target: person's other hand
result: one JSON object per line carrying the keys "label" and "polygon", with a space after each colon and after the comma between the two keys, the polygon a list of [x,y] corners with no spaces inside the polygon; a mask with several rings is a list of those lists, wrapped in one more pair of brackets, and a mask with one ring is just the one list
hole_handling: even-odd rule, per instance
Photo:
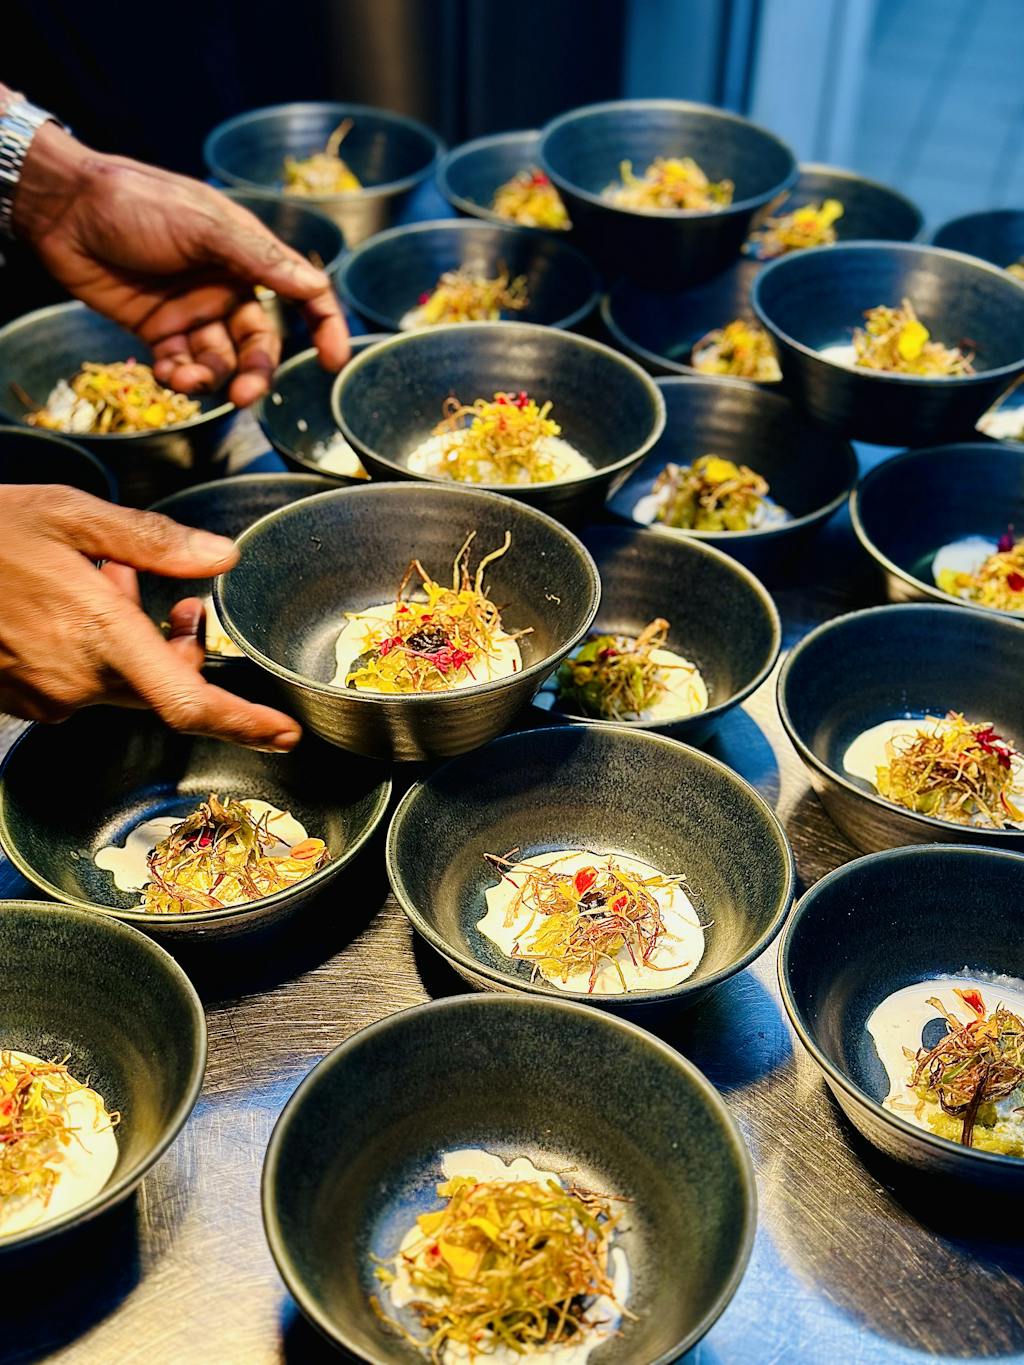
{"label": "person's other hand", "polygon": [[266,392],[280,356],[280,340],[253,289],[261,284],[300,306],[325,369],[338,370],[349,357],[348,333],[332,285],[325,274],[270,233],[251,213],[203,183],[127,159],[92,152],[50,121],[37,131],[25,160],[14,203],[13,221],[16,232],[30,243],[49,272],[74,296],[136,334],[152,349],[157,379],[184,393],[220,387],[233,375],[228,394],[237,405],[246,406]]}
{"label": "person's other hand", "polygon": [[[29,720],[59,721],[86,704],[107,703],[152,707],[171,727],[190,733],[210,735],[253,747],[284,751],[293,748],[302,733],[296,721],[268,706],[256,705],[208,683],[201,675],[203,606],[197,597],[178,602],[172,613],[167,640],[138,606],[132,570],[145,570],[171,577],[202,578],[225,572],[238,560],[233,541],[180,525],[160,515],[121,508],[67,487],[0,486],[0,677],[0,709]],[[110,560],[101,572],[92,561]]]}

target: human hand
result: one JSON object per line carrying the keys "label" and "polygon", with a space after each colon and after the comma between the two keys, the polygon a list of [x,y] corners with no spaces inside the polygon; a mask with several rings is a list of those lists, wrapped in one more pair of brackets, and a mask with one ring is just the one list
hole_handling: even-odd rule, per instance
{"label": "human hand", "polygon": [[[171,638],[166,640],[137,604],[133,569],[146,570],[171,577],[202,578],[229,570],[237,560],[237,549],[231,540],[180,525],[163,516],[120,508],[70,488],[0,486],[0,683],[0,710],[31,720],[58,721],[89,704],[106,703],[151,707],[174,729],[223,738],[248,746],[286,751],[294,747],[302,732],[296,722],[277,710],[248,702],[209,683],[201,676],[203,605],[196,597],[179,602],[171,613]],[[111,560],[100,572],[92,560]]]}
{"label": "human hand", "polygon": [[329,277],[275,237],[247,210],[200,182],[128,159],[93,152],[50,121],[38,130],[26,156],[13,208],[15,232],[29,241],[47,269],[70,293],[138,335],[153,351],[157,379],[184,393],[219,387],[233,375],[228,396],[239,406],[250,404],[267,391],[280,356],[280,339],[253,290],[260,283],[301,307],[324,367],[334,372],[349,356],[348,332]]}

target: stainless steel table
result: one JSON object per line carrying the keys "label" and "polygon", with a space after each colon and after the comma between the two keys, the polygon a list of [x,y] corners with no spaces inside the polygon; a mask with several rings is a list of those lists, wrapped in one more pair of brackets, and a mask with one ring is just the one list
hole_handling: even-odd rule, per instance
{"label": "stainless steel table", "polygon": [[[207,1004],[211,1048],[204,1092],[186,1129],[144,1182],[136,1199],[9,1278],[0,1319],[0,1361],[55,1360],[93,1365],[171,1365],[194,1361],[231,1365],[306,1364],[339,1359],[300,1318],[275,1271],[261,1231],[259,1183],[263,1154],[273,1123],[294,1087],[319,1058],[358,1029],[392,1012],[465,987],[414,935],[387,889],[379,841],[344,880],[282,937],[184,959]],[[918,1190],[862,1143],[830,1099],[816,1069],[796,1043],[779,1001],[776,945],[691,1016],[664,1018],[655,1029],[698,1064],[724,1094],[750,1145],[757,1171],[761,1219],[751,1266],[731,1306],[688,1360],[706,1365],[718,1362],[896,1363],[929,1355],[952,1361],[991,1356],[1024,1362],[1024,1251],[1019,1214],[983,1209],[974,1199]],[[723,727],[710,749],[752,781],[778,811],[795,848],[802,888],[856,854],[820,808],[777,719],[774,675]],[[827,528],[800,569],[801,585],[776,588],[788,647],[824,618],[880,600],[879,587],[842,514]],[[32,889],[0,859],[0,897],[32,896]],[[19,728],[8,721],[0,736],[4,749]]]}

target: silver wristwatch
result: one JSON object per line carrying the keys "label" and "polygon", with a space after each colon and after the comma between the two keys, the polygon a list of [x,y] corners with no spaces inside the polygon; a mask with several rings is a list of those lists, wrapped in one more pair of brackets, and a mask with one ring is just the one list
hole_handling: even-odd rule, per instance
{"label": "silver wristwatch", "polygon": [[30,103],[19,95],[14,95],[0,117],[0,234],[12,237],[12,214],[14,199],[26,155],[37,130],[54,116]]}

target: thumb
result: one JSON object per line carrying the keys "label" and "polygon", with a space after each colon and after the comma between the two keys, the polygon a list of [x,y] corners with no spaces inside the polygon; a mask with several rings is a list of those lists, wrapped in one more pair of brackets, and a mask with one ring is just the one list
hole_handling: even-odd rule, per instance
{"label": "thumb", "polygon": [[114,560],[119,564],[172,577],[195,578],[213,577],[233,567],[238,558],[237,548],[230,539],[201,530],[187,527],[159,514],[114,506],[101,499],[72,490],[63,490],[51,496],[42,518],[52,537],[93,558]]}

